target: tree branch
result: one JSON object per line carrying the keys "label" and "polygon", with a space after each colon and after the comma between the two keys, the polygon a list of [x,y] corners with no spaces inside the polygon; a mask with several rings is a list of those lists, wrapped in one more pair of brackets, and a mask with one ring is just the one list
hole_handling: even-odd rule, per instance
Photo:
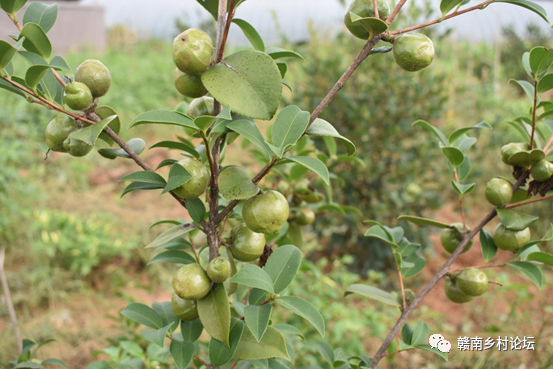
{"label": "tree branch", "polygon": [[[495,208],[489,213],[488,213],[480,223],[467,235],[466,234],[457,248],[440,269],[437,273],[427,284],[416,297],[409,307],[403,312],[376,353],[371,364],[371,368],[376,368],[376,366],[384,356],[386,350],[409,316],[432,289],[433,289],[440,279],[444,277],[452,264],[465,249],[473,238],[498,214]],[[513,191],[515,191],[524,184],[528,177],[528,173],[524,173],[517,181],[513,187]]]}
{"label": "tree branch", "polygon": [[485,7],[493,2],[493,0],[488,0],[469,8],[455,12],[446,16],[444,19],[440,18],[418,25],[399,30],[395,31],[389,32],[389,35],[393,35],[405,33],[427,27],[431,25],[439,23],[445,20],[453,18],[458,16],[475,10],[479,10]]}
{"label": "tree branch", "polygon": [[396,6],[386,21],[387,24],[390,25],[392,21],[393,21],[400,11],[402,7],[403,7],[407,0],[401,0]]}
{"label": "tree branch", "polygon": [[505,206],[506,209],[510,209],[526,205],[530,204],[547,200],[553,198],[553,195],[550,195],[539,198],[537,198],[520,202],[512,204]]}

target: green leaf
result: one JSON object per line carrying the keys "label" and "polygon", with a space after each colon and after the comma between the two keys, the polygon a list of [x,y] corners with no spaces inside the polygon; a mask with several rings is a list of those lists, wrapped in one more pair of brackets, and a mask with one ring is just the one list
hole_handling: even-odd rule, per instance
{"label": "green leaf", "polygon": [[412,345],[416,345],[423,344],[428,340],[429,334],[429,330],[428,326],[425,322],[421,321],[419,321],[419,322],[413,331],[410,344]]}
{"label": "green leaf", "polygon": [[266,50],[266,54],[270,56],[275,60],[283,58],[294,58],[302,60],[305,60],[300,54],[294,51],[286,50],[281,48],[275,47],[273,47]]}
{"label": "green leaf", "polygon": [[49,32],[55,23],[58,15],[58,4],[53,4],[49,6],[45,4],[33,2],[29,6],[25,12],[23,19],[23,24],[32,23],[36,23],[43,29],[45,33]]}
{"label": "green leaf", "polygon": [[270,358],[280,358],[290,360],[285,340],[282,334],[276,329],[269,326],[260,343],[258,342],[249,330],[244,330],[242,338],[235,353],[234,357],[239,360],[262,360]]}
{"label": "green leaf", "polygon": [[20,39],[24,37],[23,47],[28,51],[37,54],[41,56],[47,60],[49,60],[52,54],[52,46],[47,36],[42,28],[38,24],[34,23],[26,23],[23,27],[20,33],[19,38]]}
{"label": "green leaf", "polygon": [[345,296],[355,293],[371,299],[375,300],[394,306],[400,306],[395,296],[387,292],[382,290],[375,287],[370,286],[361,284],[353,284],[345,291]]}
{"label": "green leaf", "polygon": [[223,60],[223,62],[210,68],[201,75],[202,82],[208,91],[219,101],[224,105],[230,105],[235,113],[248,118],[268,120],[272,119],[277,110],[282,92],[280,72],[273,59],[264,53],[257,51],[242,51],[231,55]]}
{"label": "green leaf", "polygon": [[452,166],[457,167],[461,165],[464,162],[465,156],[462,151],[454,147],[442,147],[442,150],[449,162]]}
{"label": "green leaf", "polygon": [[490,233],[482,229],[480,232],[480,238],[482,253],[484,259],[486,263],[493,259],[497,252],[497,247],[494,242],[493,237]]}
{"label": "green leaf", "polygon": [[507,264],[524,275],[531,281],[540,289],[541,289],[543,278],[541,271],[534,264],[527,262],[518,261],[514,261]]}
{"label": "green leaf", "polygon": [[301,264],[302,258],[301,251],[296,247],[292,245],[284,245],[279,247],[272,253],[267,262],[264,269],[271,278],[274,286],[274,292],[278,294],[285,290],[288,287],[295,277]]}
{"label": "green leaf", "polygon": [[254,48],[259,51],[264,52],[265,50],[265,46],[263,40],[253,26],[244,20],[237,18],[232,18],[232,22],[239,26],[244,34],[248,39]]}
{"label": "green leaf", "polygon": [[439,228],[443,229],[451,227],[450,226],[450,225],[437,221],[430,219],[413,216],[409,216],[403,215],[397,218],[400,220],[405,220],[412,223],[419,225],[436,227]]}
{"label": "green leaf", "polygon": [[410,278],[415,276],[423,270],[426,265],[426,259],[422,256],[421,256],[419,252],[415,252],[415,253],[410,255],[404,259],[403,264],[412,263],[413,265],[412,267],[404,266],[400,269],[404,278]]}
{"label": "green leaf", "polygon": [[155,310],[143,304],[139,303],[131,303],[125,308],[121,312],[122,315],[134,321],[146,326],[154,329],[158,329],[163,328],[163,321],[161,317]]}
{"label": "green leaf", "polygon": [[338,131],[328,122],[322,119],[318,118],[313,121],[313,122],[309,127],[306,132],[306,134],[311,135],[331,137],[339,139],[345,148],[349,157],[355,153],[356,149],[355,145],[348,139],[340,135]]}
{"label": "green leaf", "polygon": [[146,248],[155,248],[162,245],[166,244],[166,243],[191,231],[195,228],[189,224],[184,224],[178,225],[170,228],[157,237],[156,239],[146,246]]}
{"label": "green leaf", "polygon": [[510,78],[509,83],[515,83],[519,85],[523,90],[531,102],[535,101],[534,100],[534,86],[530,83],[528,81],[511,79]]}
{"label": "green leaf", "polygon": [[306,339],[298,328],[292,325],[288,324],[274,324],[271,326],[277,329],[282,333],[285,335],[290,335],[297,336],[303,339]]}
{"label": "green leaf", "polygon": [[200,223],[205,217],[206,213],[206,209],[204,203],[198,198],[194,199],[189,199],[185,200],[187,207],[187,209],[191,217],[196,223]]}
{"label": "green leaf", "polygon": [[539,5],[533,2],[525,0],[496,0],[493,2],[505,3],[509,3],[511,4],[520,6],[532,11],[537,14],[542,18],[548,23],[549,23],[545,9]]}
{"label": "green leaf", "polygon": [[243,200],[254,196],[261,190],[258,186],[252,182],[251,178],[247,171],[243,168],[238,166],[233,165],[224,168],[220,173],[219,178],[219,192],[228,200]]}
{"label": "green leaf", "polygon": [[553,255],[543,252],[535,252],[530,254],[529,254],[526,259],[528,261],[535,261],[540,262],[546,264],[550,266],[553,266]]}
{"label": "green leaf", "polygon": [[26,85],[34,90],[36,87],[46,74],[49,69],[62,70],[57,67],[53,67],[47,63],[43,65],[34,65],[29,68],[26,73],[25,77]]}
{"label": "green leaf", "polygon": [[21,41],[12,46],[11,44],[5,41],[1,40],[0,41],[0,70],[6,68],[6,67],[10,62],[17,52],[18,48],[20,48],[22,43]]}
{"label": "green leaf", "polygon": [[411,125],[414,126],[419,126],[423,128],[425,130],[431,133],[438,138],[441,144],[445,146],[448,146],[449,144],[448,140],[444,134],[440,130],[429,123],[425,121],[421,120],[417,120]]}
{"label": "green leaf", "polygon": [[179,341],[175,339],[171,341],[170,350],[171,355],[173,358],[178,369],[184,369],[188,368],[193,356],[194,352],[194,347],[193,343],[185,341]]}
{"label": "green leaf", "polygon": [[52,358],[50,359],[45,360],[40,364],[43,366],[51,365],[60,366],[66,368],[67,368],[67,365],[62,361],[58,359]]}
{"label": "green leaf", "polygon": [[266,271],[256,265],[250,264],[245,266],[236,273],[230,280],[230,282],[244,285],[252,288],[256,288],[272,293],[274,293],[273,281]]}
{"label": "green leaf", "polygon": [[407,323],[402,327],[401,333],[402,339],[406,344],[411,345],[412,340],[413,330],[411,326]]}
{"label": "green leaf", "polygon": [[452,10],[464,0],[441,0],[440,4],[440,8],[442,15],[442,19]]}
{"label": "green leaf", "polygon": [[209,346],[209,356],[211,363],[219,367],[224,365],[228,363],[233,357],[243,335],[244,329],[244,322],[235,318],[234,318],[232,322],[229,340],[230,344],[229,348],[217,340],[211,339]]}
{"label": "green leaf", "polygon": [[148,183],[159,184],[165,186],[166,183],[163,177],[156,173],[149,171],[139,171],[132,173],[121,178],[119,181],[128,181]]}
{"label": "green leaf", "polygon": [[111,116],[107,118],[100,121],[96,123],[85,127],[71,133],[68,138],[70,138],[81,141],[91,146],[94,146],[99,136],[102,132],[117,116]]}
{"label": "green leaf", "polygon": [[482,121],[471,127],[467,127],[458,129],[452,133],[449,137],[448,142],[452,145],[460,138],[469,131],[477,129],[490,129],[491,131],[492,127],[489,124],[483,121]]}
{"label": "green leaf", "polygon": [[330,185],[329,172],[327,166],[323,162],[316,158],[305,156],[293,156],[285,158],[290,160],[307,168],[311,171],[318,175],[327,185]]}
{"label": "green leaf", "polygon": [[516,212],[511,210],[502,208],[497,209],[498,216],[502,224],[508,229],[514,231],[521,231],[527,228],[539,219],[539,217],[534,216]]}
{"label": "green leaf", "polygon": [[121,196],[122,197],[131,192],[138,190],[151,190],[162,189],[165,187],[164,186],[157,184],[147,183],[137,182],[133,182],[124,189]]}
{"label": "green leaf", "polygon": [[237,120],[239,121],[234,121],[228,124],[227,128],[243,136],[258,148],[261,149],[260,150],[267,159],[271,159],[273,155],[270,149],[264,139],[261,133],[257,127],[252,121],[248,120]]}
{"label": "green leaf", "polygon": [[194,257],[187,253],[180,250],[169,250],[161,253],[152,258],[148,265],[155,264],[153,263],[163,262],[179,264],[183,264],[183,265],[196,263]]}
{"label": "green leaf", "polygon": [[0,0],[0,7],[6,12],[15,16],[18,11],[26,4],[27,0]]}
{"label": "green leaf", "polygon": [[369,55],[376,54],[382,54],[387,53],[393,50],[393,48],[391,47],[379,47],[377,48],[373,48],[369,53]]}
{"label": "green leaf", "polygon": [[390,231],[390,229],[375,221],[367,221],[371,226],[364,235],[366,237],[370,237],[379,239],[395,247],[398,246],[393,237]]}
{"label": "green leaf", "polygon": [[335,360],[334,350],[333,350],[331,345],[328,343],[324,341],[320,341],[315,343],[315,347],[317,350],[321,355],[325,361],[331,365],[333,365],[333,364]]}
{"label": "green leaf", "polygon": [[264,334],[267,329],[272,311],[272,304],[266,304],[261,306],[249,305],[244,308],[244,318],[247,326],[258,342],[261,341]]}
{"label": "green leaf", "polygon": [[378,18],[374,17],[361,17],[360,15],[350,12],[349,14],[352,22],[361,24],[362,27],[372,35],[369,39],[372,39],[372,36],[380,34],[384,32],[388,29],[388,24],[382,20]]}
{"label": "green leaf", "polygon": [[194,123],[202,132],[206,132],[207,130],[218,118],[214,116],[200,116],[194,119]]}
{"label": "green leaf", "polygon": [[529,57],[529,62],[531,70],[535,80],[540,79],[545,72],[547,72],[553,61],[553,50],[548,49],[542,46],[538,46],[533,48],[530,52]]}
{"label": "green leaf", "polygon": [[[211,14],[215,21],[217,21],[218,15],[218,0],[197,0],[198,3]],[[246,0],[236,0],[235,3],[235,9],[242,3]],[[230,2],[227,2],[227,11],[229,10],[230,6]]]}
{"label": "green leaf", "polygon": [[293,145],[299,140],[305,131],[309,122],[310,115],[307,111],[302,111],[299,107],[292,105],[293,106],[288,106],[280,111],[276,119],[272,129],[272,135],[273,143],[284,150]]}
{"label": "green leaf", "polygon": [[178,162],[178,160],[172,159],[165,159],[156,167],[156,171],[159,170],[159,169],[167,166],[171,166]]}
{"label": "green leaf", "polygon": [[172,308],[171,302],[167,301],[168,302],[162,302],[160,303],[156,302],[152,303],[152,308],[159,314],[162,319],[164,325],[172,324],[170,330],[173,331],[177,328],[180,321],[174,314]]}
{"label": "green leaf", "polygon": [[213,338],[221,342],[229,348],[230,344],[229,338],[231,318],[229,301],[226,290],[223,284],[215,284],[207,296],[202,299],[197,301],[197,305],[200,319],[208,334]]}
{"label": "green leaf", "polygon": [[162,328],[156,330],[143,332],[143,337],[147,340],[161,347],[165,346],[164,345],[165,338],[168,331],[174,323],[170,323]]}
{"label": "green leaf", "polygon": [[168,179],[167,184],[164,189],[162,193],[163,194],[173,190],[179,187],[191,179],[192,175],[181,165],[177,163],[174,163],[170,170]]}
{"label": "green leaf", "polygon": [[469,193],[474,189],[476,185],[475,183],[465,184],[459,183],[453,180],[452,179],[451,183],[455,191],[461,196],[463,196]]}
{"label": "green leaf", "polygon": [[194,123],[192,119],[186,115],[175,111],[161,110],[154,110],[142,114],[133,120],[129,127],[130,128],[141,125],[146,124],[151,124],[174,125],[178,126],[192,129],[197,131],[198,127]]}
{"label": "green leaf", "polygon": [[538,91],[539,93],[543,93],[553,89],[553,73],[549,74],[548,74],[541,79],[538,84]]}
{"label": "green leaf", "polygon": [[432,348],[429,344],[420,344],[415,346],[417,349],[421,349],[427,351],[432,352],[439,356],[446,361],[448,361],[448,357],[447,353],[444,353],[440,351],[436,348]]}
{"label": "green leaf", "polygon": [[[103,148],[98,150],[98,153],[102,156],[109,159],[114,159],[117,157],[127,158],[131,158],[127,153],[127,152],[122,149],[115,149]],[[127,145],[135,154],[140,155],[144,150],[146,145],[144,140],[138,138],[134,138],[126,142]]]}
{"label": "green leaf", "polygon": [[203,326],[199,318],[192,321],[181,321],[181,334],[185,341],[194,342],[198,340],[201,335],[203,330]]}
{"label": "green leaf", "polygon": [[285,296],[277,299],[276,302],[287,309],[302,317],[312,324],[314,328],[318,331],[323,338],[325,334],[325,322],[323,317],[319,311],[310,303],[307,301],[298,297],[292,296]]}

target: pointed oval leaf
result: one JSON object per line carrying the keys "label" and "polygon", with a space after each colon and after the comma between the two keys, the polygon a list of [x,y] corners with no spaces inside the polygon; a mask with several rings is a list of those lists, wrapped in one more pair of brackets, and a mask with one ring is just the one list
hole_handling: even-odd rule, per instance
{"label": "pointed oval leaf", "polygon": [[184,264],[182,265],[197,263],[193,256],[187,253],[180,250],[168,250],[159,254],[152,258],[148,265],[160,262],[164,262],[178,264]]}
{"label": "pointed oval leaf", "polygon": [[295,277],[301,264],[302,258],[302,253],[298,248],[292,245],[284,245],[277,248],[270,256],[264,268],[267,273],[272,279],[274,287],[274,292],[278,294],[285,290],[288,287]]}
{"label": "pointed oval leaf", "polygon": [[430,132],[439,139],[439,141],[442,145],[447,146],[449,145],[448,139],[446,137],[440,130],[429,123],[425,121],[421,120],[418,120],[413,123],[412,122],[412,126],[419,126],[426,130]]}
{"label": "pointed oval leaf", "polygon": [[175,162],[171,168],[168,179],[167,184],[164,189],[162,193],[166,193],[173,190],[177,188],[191,179],[192,175],[181,165]]}
{"label": "pointed oval leaf", "polygon": [[454,147],[443,147],[442,150],[447,159],[452,166],[457,167],[464,163],[465,157],[465,156],[462,151]]}
{"label": "pointed oval leaf", "polygon": [[550,266],[553,266],[553,255],[543,252],[534,252],[530,254],[529,254],[526,259],[528,261],[535,261],[540,262],[546,264]]}
{"label": "pointed oval leaf", "polygon": [[440,4],[440,8],[442,15],[442,19],[452,10],[464,1],[462,0],[441,0]]}
{"label": "pointed oval leaf", "polygon": [[355,145],[350,140],[343,136],[328,122],[322,119],[318,118],[313,121],[313,123],[307,128],[306,134],[311,135],[331,137],[335,138],[340,140],[346,150],[349,157],[354,154],[356,150]]}
{"label": "pointed oval leaf", "polygon": [[448,227],[449,229],[450,225],[434,220],[420,217],[403,215],[397,218],[400,220],[405,220],[412,223],[419,225],[427,226],[431,226],[443,229]]}
{"label": "pointed oval leaf", "polygon": [[121,312],[121,314],[130,319],[151,328],[158,329],[163,328],[163,320],[155,310],[143,304],[139,303],[131,303],[125,308]]}
{"label": "pointed oval leaf", "polygon": [[141,190],[150,190],[163,189],[164,187],[163,185],[157,184],[138,182],[133,182],[125,188],[122,193],[121,198],[125,196],[125,195],[134,191]]}
{"label": "pointed oval leaf", "polygon": [[158,247],[167,243],[191,231],[196,227],[191,224],[181,224],[170,228],[157,237],[156,239],[146,246],[146,248],[153,248]]}
{"label": "pointed oval leaf", "polygon": [[493,259],[497,252],[497,247],[494,242],[493,237],[490,233],[482,229],[480,232],[480,239],[483,257],[486,263]]}
{"label": "pointed oval leaf", "polygon": [[510,266],[514,269],[520,272],[536,285],[540,289],[541,289],[543,278],[542,274],[539,268],[537,268],[534,264],[527,262],[517,261],[513,261],[506,264]]}
{"label": "pointed oval leaf", "polygon": [[43,29],[45,33],[49,32],[55,23],[58,15],[58,4],[47,5],[42,3],[34,2],[29,5],[29,6],[25,12],[23,19],[23,24],[32,23],[36,23]]}
{"label": "pointed oval leaf", "polygon": [[330,184],[329,173],[328,169],[324,163],[319,159],[307,156],[292,156],[285,158],[290,160],[307,168],[316,174],[328,185]]}
{"label": "pointed oval leaf", "polygon": [[243,200],[255,196],[260,190],[260,188],[252,182],[251,177],[245,169],[234,165],[226,167],[220,172],[219,179],[219,189],[221,194],[228,200]]}
{"label": "pointed oval leaf", "polygon": [[[352,22],[361,24],[361,26],[373,36],[380,34],[384,32],[388,29],[388,24],[382,20],[378,18],[374,17],[362,17],[357,14],[350,12],[350,17]],[[371,39],[372,37],[368,38]]]}
{"label": "pointed oval leaf", "polygon": [[458,129],[451,134],[448,139],[451,145],[452,145],[461,137],[468,132],[472,130],[479,129],[490,129],[491,131],[492,127],[489,124],[483,121],[471,127],[466,127]]}
{"label": "pointed oval leaf", "polygon": [[266,271],[262,269],[256,265],[250,264],[245,266],[236,273],[230,280],[231,282],[244,285],[252,288],[256,288],[272,293],[274,293],[273,281]]}
{"label": "pointed oval leaf", "polygon": [[275,60],[283,58],[297,58],[295,59],[305,60],[300,54],[294,51],[287,50],[280,48],[276,47],[273,47],[266,50],[266,53],[270,56]]}
{"label": "pointed oval leaf", "polygon": [[15,55],[17,51],[17,49],[9,43],[3,40],[0,40],[0,70],[6,68],[6,67],[10,62]]}
{"label": "pointed oval leaf", "polygon": [[413,331],[410,344],[413,345],[423,344],[428,340],[429,334],[429,330],[428,326],[425,322],[421,321],[419,321],[419,322]]}
{"label": "pointed oval leaf", "polygon": [[239,344],[244,331],[244,322],[233,317],[230,334],[229,343],[230,341],[230,346],[228,347],[223,344],[219,341],[212,338],[209,345],[209,357],[212,364],[219,367],[224,365],[228,363],[233,357]]}
{"label": "pointed oval leaf", "polygon": [[198,310],[200,319],[205,329],[211,337],[221,342],[228,347],[230,346],[229,339],[231,319],[230,308],[229,302],[226,290],[223,284],[215,284],[207,296],[202,299],[197,301]]}
{"label": "pointed oval leaf", "polygon": [[520,6],[527,9],[532,11],[538,15],[548,23],[549,23],[545,9],[539,5],[537,3],[525,0],[496,0],[493,2],[500,2],[507,3],[515,5]]}
{"label": "pointed oval leaf", "polygon": [[308,125],[310,116],[308,112],[301,110],[298,106],[292,105],[293,106],[288,106],[280,111],[276,119],[272,129],[272,135],[273,143],[278,147],[285,149],[294,144],[299,140],[304,133]]}
{"label": "pointed oval leaf", "polygon": [[455,191],[461,196],[463,196],[469,193],[474,189],[476,185],[475,183],[465,184],[459,183],[453,180],[452,179],[451,183]]}
{"label": "pointed oval leaf", "polygon": [[499,208],[497,210],[498,216],[502,224],[508,229],[514,231],[521,231],[527,228],[539,219],[539,217],[534,216],[516,212],[512,210]]}
{"label": "pointed oval leaf", "polygon": [[26,4],[27,0],[0,0],[0,7],[6,12],[10,14],[14,15]]}
{"label": "pointed oval leaf", "polygon": [[210,68],[202,74],[201,79],[207,90],[219,101],[224,105],[230,105],[235,113],[248,118],[270,120],[275,114],[279,105],[282,92],[280,72],[273,59],[269,56],[259,51],[242,51],[231,55],[223,60],[223,62]]}
{"label": "pointed oval leaf", "polygon": [[[114,159],[117,157],[127,158],[131,158],[127,152],[122,149],[109,149],[103,148],[98,150],[98,153],[102,156],[109,159]],[[135,154],[140,155],[144,150],[146,145],[144,140],[138,138],[134,138],[126,142],[127,145]]]}
{"label": "pointed oval leaf", "polygon": [[353,284],[345,291],[345,296],[355,293],[371,299],[375,300],[394,306],[400,306],[395,296],[387,292],[382,290],[375,287],[370,286],[361,284]]}
{"label": "pointed oval leaf", "polygon": [[161,328],[156,330],[150,331],[146,331],[142,334],[145,339],[161,347],[164,347],[164,343],[167,333],[171,327],[172,327],[173,323],[171,323]]}
{"label": "pointed oval leaf", "polygon": [[52,46],[49,40],[44,31],[38,24],[34,23],[26,23],[23,27],[20,33],[19,38],[25,37],[25,41],[23,43],[23,47],[28,51],[39,55],[48,60],[50,59],[52,52]]}
{"label": "pointed oval leaf", "polygon": [[171,341],[170,352],[173,358],[178,369],[187,369],[192,359],[195,350],[194,346],[192,342],[182,341],[174,340]]}
{"label": "pointed oval leaf", "polygon": [[273,307],[272,304],[266,304],[261,306],[251,305],[244,307],[244,316],[245,322],[248,328],[258,342],[260,342],[267,329],[270,319]]}
{"label": "pointed oval leaf", "polygon": [[138,171],[122,177],[119,181],[128,181],[148,183],[159,184],[165,186],[165,179],[158,174],[150,171]]}
{"label": "pointed oval leaf", "polygon": [[239,120],[231,122],[227,126],[227,128],[243,136],[258,148],[261,149],[260,150],[267,159],[271,159],[273,155],[270,149],[264,139],[261,133],[257,127],[252,121],[248,120]]}
{"label": "pointed oval leaf", "polygon": [[102,132],[117,116],[115,115],[106,118],[94,124],[85,127],[71,133],[69,137],[73,139],[81,141],[91,146],[94,146],[99,136]]}
{"label": "pointed oval leaf", "polygon": [[323,338],[325,334],[325,322],[323,317],[321,314],[312,304],[305,300],[298,297],[292,296],[285,296],[277,299],[277,303],[289,310],[302,317],[312,324],[314,328],[318,331]]}
{"label": "pointed oval leaf", "polygon": [[192,219],[197,223],[199,223],[205,218],[206,214],[206,209],[204,203],[198,198],[194,199],[189,199],[185,200],[186,206],[189,213]]}
{"label": "pointed oval leaf", "polygon": [[285,340],[282,334],[276,329],[269,326],[262,339],[259,343],[249,330],[244,330],[242,338],[235,353],[235,358],[241,360],[262,360],[270,358],[280,358],[290,360]]}
{"label": "pointed oval leaf", "polygon": [[194,342],[198,340],[201,335],[203,331],[203,326],[199,318],[192,321],[181,321],[181,335],[185,341]]}
{"label": "pointed oval leaf", "polygon": [[166,110],[154,110],[142,114],[133,120],[129,127],[130,128],[141,125],[146,124],[151,124],[174,125],[182,127],[189,128],[193,129],[197,131],[198,127],[194,123],[192,119],[186,115],[179,112]]}
{"label": "pointed oval leaf", "polygon": [[265,45],[262,38],[252,25],[242,19],[236,18],[232,18],[232,22],[239,26],[242,31],[247,38],[255,49],[264,53],[265,49]]}

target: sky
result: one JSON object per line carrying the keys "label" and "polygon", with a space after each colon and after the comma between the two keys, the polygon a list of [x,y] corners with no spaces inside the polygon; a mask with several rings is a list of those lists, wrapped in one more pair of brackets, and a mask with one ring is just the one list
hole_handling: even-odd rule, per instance
{"label": "sky", "polygon": [[[325,35],[331,36],[343,28],[344,7],[337,0],[248,0],[239,9],[236,16],[245,19],[257,29],[268,45],[280,44],[280,37],[274,22],[275,16],[284,33],[291,41],[300,42],[308,40],[309,35],[308,28],[309,21]],[[194,0],[83,0],[82,4],[103,4],[106,8],[106,21],[108,25],[125,24],[143,37],[160,37],[168,40],[174,37],[176,32],[175,19],[184,17],[190,26],[198,26],[201,20],[208,18],[208,13]],[[501,36],[502,27],[512,24],[521,29],[531,22],[539,24],[546,29],[551,30],[539,16],[525,9],[508,4],[493,4],[484,11],[476,11],[447,21],[435,27],[453,28],[453,37],[479,41],[484,39],[496,41]],[[229,37],[234,44],[245,45],[248,41],[234,26]],[[553,1],[538,1],[548,12],[553,19]],[[440,3],[436,1],[436,9]],[[471,4],[477,3],[473,0]]]}

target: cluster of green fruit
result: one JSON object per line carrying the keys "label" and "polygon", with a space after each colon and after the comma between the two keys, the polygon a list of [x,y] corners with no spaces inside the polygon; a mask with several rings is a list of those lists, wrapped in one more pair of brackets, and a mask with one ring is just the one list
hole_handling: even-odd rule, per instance
{"label": "cluster of green fruit", "polygon": [[201,80],[201,74],[211,65],[211,58],[215,49],[212,41],[209,35],[203,31],[196,29],[188,29],[180,34],[174,39],[172,52],[173,56],[173,60],[176,66],[174,73],[174,85],[178,92],[183,95],[192,98],[197,98],[205,95],[207,91]]}
{"label": "cluster of green fruit", "polygon": [[[432,40],[425,35],[418,33],[408,33],[395,38],[393,46],[393,54],[396,64],[401,68],[407,71],[412,72],[419,71],[427,67],[432,63],[434,56],[434,48]],[[375,12],[373,0],[355,0],[349,6],[344,17],[344,22],[347,28],[355,37],[366,40],[371,36],[370,32],[364,27],[361,20],[352,20],[352,13],[364,19],[375,17]],[[384,21],[390,16],[390,5],[384,0],[378,0],[377,5],[379,18]]]}
{"label": "cluster of green fruit", "polygon": [[489,282],[485,273],[478,269],[470,268],[461,271],[455,275],[451,274],[446,277],[445,286],[445,293],[449,300],[456,303],[465,303],[470,301],[475,297],[483,295],[488,290]]}
{"label": "cluster of green fruit", "polygon": [[[304,178],[296,183],[291,200],[292,206],[288,220],[293,224],[300,226],[304,226],[313,224],[316,218],[315,212],[311,208],[306,205],[309,204],[315,204],[320,202],[324,199],[324,195],[310,187],[310,184],[308,180]],[[284,195],[288,196],[290,189],[290,184],[286,181],[279,181],[277,185],[277,190]]]}
{"label": "cluster of green fruit", "polygon": [[[98,104],[98,99],[107,93],[111,84],[111,76],[109,71],[105,65],[97,60],[85,60],[76,70],[74,81],[66,85],[64,99],[67,106],[71,109],[78,111],[85,111]],[[46,143],[50,150],[57,152],[68,153],[73,156],[80,157],[87,155],[94,147],[84,142],[71,138],[70,134],[77,131],[81,128],[79,124],[74,118],[64,115],[60,115],[51,121],[47,126],[45,132],[45,137]]]}

